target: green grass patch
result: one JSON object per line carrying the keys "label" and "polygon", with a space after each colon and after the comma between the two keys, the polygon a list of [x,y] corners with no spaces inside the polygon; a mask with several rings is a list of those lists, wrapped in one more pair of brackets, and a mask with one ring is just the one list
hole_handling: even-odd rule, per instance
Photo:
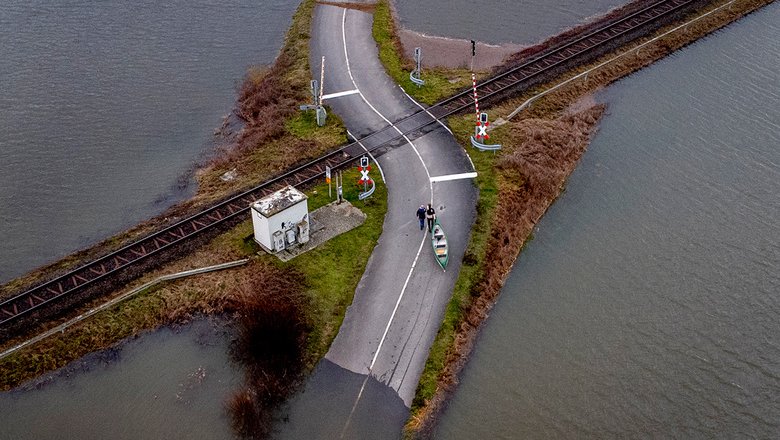
{"label": "green grass patch", "polygon": [[314,110],[301,111],[285,122],[285,127],[290,134],[304,140],[310,140],[329,145],[338,145],[347,142],[347,137],[346,128],[338,116],[330,112],[328,114],[325,125],[321,127],[317,125],[316,118],[316,114]]}
{"label": "green grass patch", "polygon": [[435,68],[427,69],[423,64],[422,77],[425,81],[425,85],[418,87],[409,78],[409,74],[414,69],[413,62],[403,59],[401,49],[389,3],[387,0],[382,0],[377,3],[374,15],[373,30],[373,36],[378,46],[379,57],[387,72],[394,81],[401,85],[406,92],[418,101],[427,105],[431,105],[468,87],[471,83],[471,72],[467,69],[449,69]]}
{"label": "green grass patch", "polygon": [[[316,362],[326,353],[342,322],[347,308],[351,303],[358,284],[363,274],[369,258],[381,234],[387,207],[387,191],[383,182],[377,181],[375,193],[365,201],[358,200],[358,195],[362,190],[362,185],[357,185],[360,174],[355,167],[344,172],[344,198],[366,214],[367,218],[361,226],[342,234],[286,263],[304,274],[312,301],[311,315],[314,319],[314,328],[310,335],[309,345],[310,359]],[[332,189],[333,198],[328,197],[328,186],[324,183],[308,191],[310,211],[335,200],[335,184]]]}

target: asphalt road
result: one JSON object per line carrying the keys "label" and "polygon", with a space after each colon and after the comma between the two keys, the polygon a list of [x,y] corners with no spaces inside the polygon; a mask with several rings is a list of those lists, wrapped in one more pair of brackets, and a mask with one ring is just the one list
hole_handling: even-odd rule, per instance
{"label": "asphalt road", "polygon": [[[380,239],[372,254],[338,334],[325,358],[307,383],[304,392],[294,398],[285,412],[290,421],[280,427],[280,438],[398,438],[426,360],[454,286],[474,219],[477,191],[470,178],[432,183],[429,178],[473,172],[469,157],[442,124],[429,125],[428,133],[413,140],[401,137],[378,158],[388,190],[388,211]],[[358,138],[377,132],[367,143],[375,144],[400,134],[391,124],[421,110],[386,74],[378,58],[376,46],[371,33],[372,15],[360,11],[318,4],[315,11],[311,48],[311,61],[314,78],[319,78],[321,56],[325,56],[324,95],[351,90],[351,94],[326,100],[326,104],[343,119],[349,130]],[[427,231],[421,231],[415,213],[419,206],[432,202],[449,240],[450,259],[444,272],[435,260]],[[431,117],[423,113],[403,124],[414,126],[430,121]],[[381,181],[376,169],[372,178]]]}

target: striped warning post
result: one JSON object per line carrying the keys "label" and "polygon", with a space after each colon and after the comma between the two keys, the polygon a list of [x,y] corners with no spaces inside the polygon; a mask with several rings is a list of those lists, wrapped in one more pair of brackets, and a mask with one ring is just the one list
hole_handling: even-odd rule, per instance
{"label": "striped warning post", "polygon": [[472,73],[472,77],[473,91],[475,105],[477,124],[478,126],[480,121],[479,117],[480,113],[479,111],[478,100],[476,82],[476,77],[474,73]]}

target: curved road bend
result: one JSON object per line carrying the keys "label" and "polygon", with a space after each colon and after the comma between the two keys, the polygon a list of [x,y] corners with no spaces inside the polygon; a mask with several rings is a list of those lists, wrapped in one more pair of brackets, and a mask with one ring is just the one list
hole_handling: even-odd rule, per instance
{"label": "curved road bend", "polygon": [[[469,158],[447,130],[438,124],[438,128],[413,141],[405,139],[379,158],[388,189],[388,210],[382,235],[371,257],[337,336],[325,357],[306,384],[304,391],[292,399],[288,407],[283,409],[288,421],[277,427],[279,438],[306,439],[360,439],[399,438],[422,370],[456,280],[475,214],[477,191],[470,179],[430,183],[430,177],[473,172]],[[379,60],[375,43],[371,34],[372,14],[321,4],[316,6],[313,28],[311,63],[315,78],[319,77],[321,55],[326,57],[324,93],[355,92],[325,101],[341,117],[351,132],[359,137],[390,127],[392,122],[418,111],[419,107],[387,76]],[[446,272],[441,270],[434,258],[426,232],[420,231],[415,212],[419,205],[432,201],[448,236],[451,258]]]}

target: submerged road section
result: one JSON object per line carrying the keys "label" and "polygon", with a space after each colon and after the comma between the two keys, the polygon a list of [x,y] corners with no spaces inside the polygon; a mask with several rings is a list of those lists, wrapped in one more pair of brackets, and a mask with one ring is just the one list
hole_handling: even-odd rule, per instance
{"label": "submerged road section", "polygon": [[[365,270],[335,341],[300,395],[294,397],[286,411],[289,422],[279,427],[281,438],[398,438],[431,346],[451,295],[475,215],[477,191],[469,176],[474,170],[466,153],[443,124],[435,124],[436,128],[413,141],[403,134],[395,147],[388,150],[378,158],[388,190],[388,209],[383,232]],[[372,34],[372,15],[361,11],[320,4],[316,9],[312,35],[311,62],[315,77],[319,76],[321,56],[325,56],[324,94],[332,96],[324,102],[342,118],[350,131],[359,137],[394,126],[394,122],[418,112],[420,108],[386,74],[379,60]],[[449,239],[450,262],[445,272],[436,262],[426,230],[421,231],[415,213],[420,204],[432,203]],[[462,178],[442,178],[455,174]]]}

